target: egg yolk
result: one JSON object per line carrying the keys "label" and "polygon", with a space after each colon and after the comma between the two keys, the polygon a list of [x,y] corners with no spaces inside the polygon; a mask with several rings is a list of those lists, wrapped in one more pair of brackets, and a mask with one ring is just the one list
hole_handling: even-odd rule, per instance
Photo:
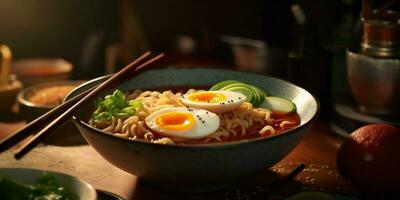
{"label": "egg yolk", "polygon": [[189,96],[189,100],[197,102],[214,103],[216,103],[224,101],[227,99],[226,96],[220,93],[211,93],[204,92],[200,93],[196,93]]}
{"label": "egg yolk", "polygon": [[177,131],[189,130],[190,129],[194,126],[196,122],[192,114],[188,113],[178,112],[168,112],[170,113],[165,113],[158,116],[155,121],[158,126],[164,130]]}

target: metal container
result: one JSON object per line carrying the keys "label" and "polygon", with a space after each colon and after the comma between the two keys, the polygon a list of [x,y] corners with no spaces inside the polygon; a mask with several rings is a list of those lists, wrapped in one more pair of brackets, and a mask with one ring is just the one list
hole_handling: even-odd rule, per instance
{"label": "metal container", "polygon": [[364,0],[362,8],[362,17],[363,29],[362,38],[358,50],[349,50],[347,53],[347,65],[348,79],[353,96],[357,103],[360,111],[367,114],[380,115],[395,115],[400,114],[400,11],[395,1]]}
{"label": "metal container", "polygon": [[369,114],[382,115],[400,114],[400,59],[396,58],[382,58],[365,55],[353,50],[347,50],[347,71],[350,87],[355,100],[358,104],[359,111]]}

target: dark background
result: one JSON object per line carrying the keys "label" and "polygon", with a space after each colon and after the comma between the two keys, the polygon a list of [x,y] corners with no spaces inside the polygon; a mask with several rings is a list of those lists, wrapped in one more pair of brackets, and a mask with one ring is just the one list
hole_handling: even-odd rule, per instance
{"label": "dark background", "polygon": [[[321,40],[328,40],[332,38],[332,34],[348,8],[345,2],[350,2],[351,8],[359,6],[359,2],[330,0],[272,1],[257,0],[243,1],[236,0],[222,1],[205,0],[201,1],[171,0],[160,1],[150,0],[132,0],[133,6],[132,11],[139,21],[150,49],[164,51],[173,51],[176,44],[176,38],[180,35],[187,35],[192,36],[199,42],[198,46],[205,46],[201,42],[209,42],[207,51],[214,52],[214,47],[218,47],[218,34],[226,34],[264,40],[271,45],[283,46],[289,48],[293,39],[293,20],[288,7],[294,3],[299,3],[303,8],[311,24],[317,26]],[[79,69],[85,47],[97,37],[99,43],[107,43],[121,40],[121,13],[124,0],[119,1],[99,0],[24,0],[20,1],[10,0],[1,0],[0,5],[0,42],[8,45],[12,48],[15,59],[33,57],[60,57],[70,61]],[[100,55],[96,58],[97,62],[102,59]],[[106,45],[98,44],[98,48]]]}

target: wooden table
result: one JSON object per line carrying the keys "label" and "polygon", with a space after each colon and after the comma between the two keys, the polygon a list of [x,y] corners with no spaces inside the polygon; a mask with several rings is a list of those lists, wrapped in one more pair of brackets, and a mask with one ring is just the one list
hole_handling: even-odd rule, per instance
{"label": "wooden table", "polygon": [[[317,121],[312,128],[305,136],[300,143],[288,156],[271,168],[265,170],[265,174],[260,174],[254,177],[250,177],[224,190],[202,194],[185,194],[164,190],[150,184],[133,175],[127,173],[113,166],[103,159],[94,149],[87,145],[73,146],[62,146],[46,145],[36,148],[20,161],[14,159],[11,151],[0,154],[0,167],[26,167],[37,168],[56,171],[67,173],[81,178],[92,184],[95,188],[108,191],[122,196],[128,199],[253,199],[258,196],[258,192],[263,190],[262,185],[267,185],[285,175],[301,163],[306,164],[306,169],[280,191],[279,194],[287,194],[302,190],[317,190],[349,194],[355,194],[355,190],[339,175],[336,169],[336,152],[342,141],[342,140],[330,132],[328,123],[323,121]],[[24,122],[16,121],[18,122],[0,122],[0,138],[2,138],[23,126]]]}

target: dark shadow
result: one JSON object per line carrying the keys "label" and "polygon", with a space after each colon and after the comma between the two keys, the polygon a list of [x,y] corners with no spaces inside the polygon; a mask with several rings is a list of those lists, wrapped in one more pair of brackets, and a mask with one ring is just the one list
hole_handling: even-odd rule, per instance
{"label": "dark shadow", "polygon": [[77,128],[73,123],[71,120],[69,120],[66,122],[56,130],[44,140],[44,143],[59,146],[74,146],[87,144],[87,143]]}
{"label": "dark shadow", "polygon": [[270,185],[280,180],[283,177],[269,170],[266,170],[265,173],[259,174],[239,181],[225,188],[216,191],[197,193],[192,193],[178,192],[166,189],[142,179],[138,179],[134,191],[129,199],[141,200],[148,199],[180,199],[197,200],[208,199],[206,200],[228,199],[232,200],[239,199],[261,199],[265,200],[278,198],[283,196],[287,196],[296,192],[300,191],[301,184],[294,179],[277,191],[269,191]]}
{"label": "dark shadow", "polygon": [[8,123],[15,122],[19,122],[24,121],[24,120],[21,115],[17,114],[19,113],[11,112],[0,112],[0,122],[4,122]]}

